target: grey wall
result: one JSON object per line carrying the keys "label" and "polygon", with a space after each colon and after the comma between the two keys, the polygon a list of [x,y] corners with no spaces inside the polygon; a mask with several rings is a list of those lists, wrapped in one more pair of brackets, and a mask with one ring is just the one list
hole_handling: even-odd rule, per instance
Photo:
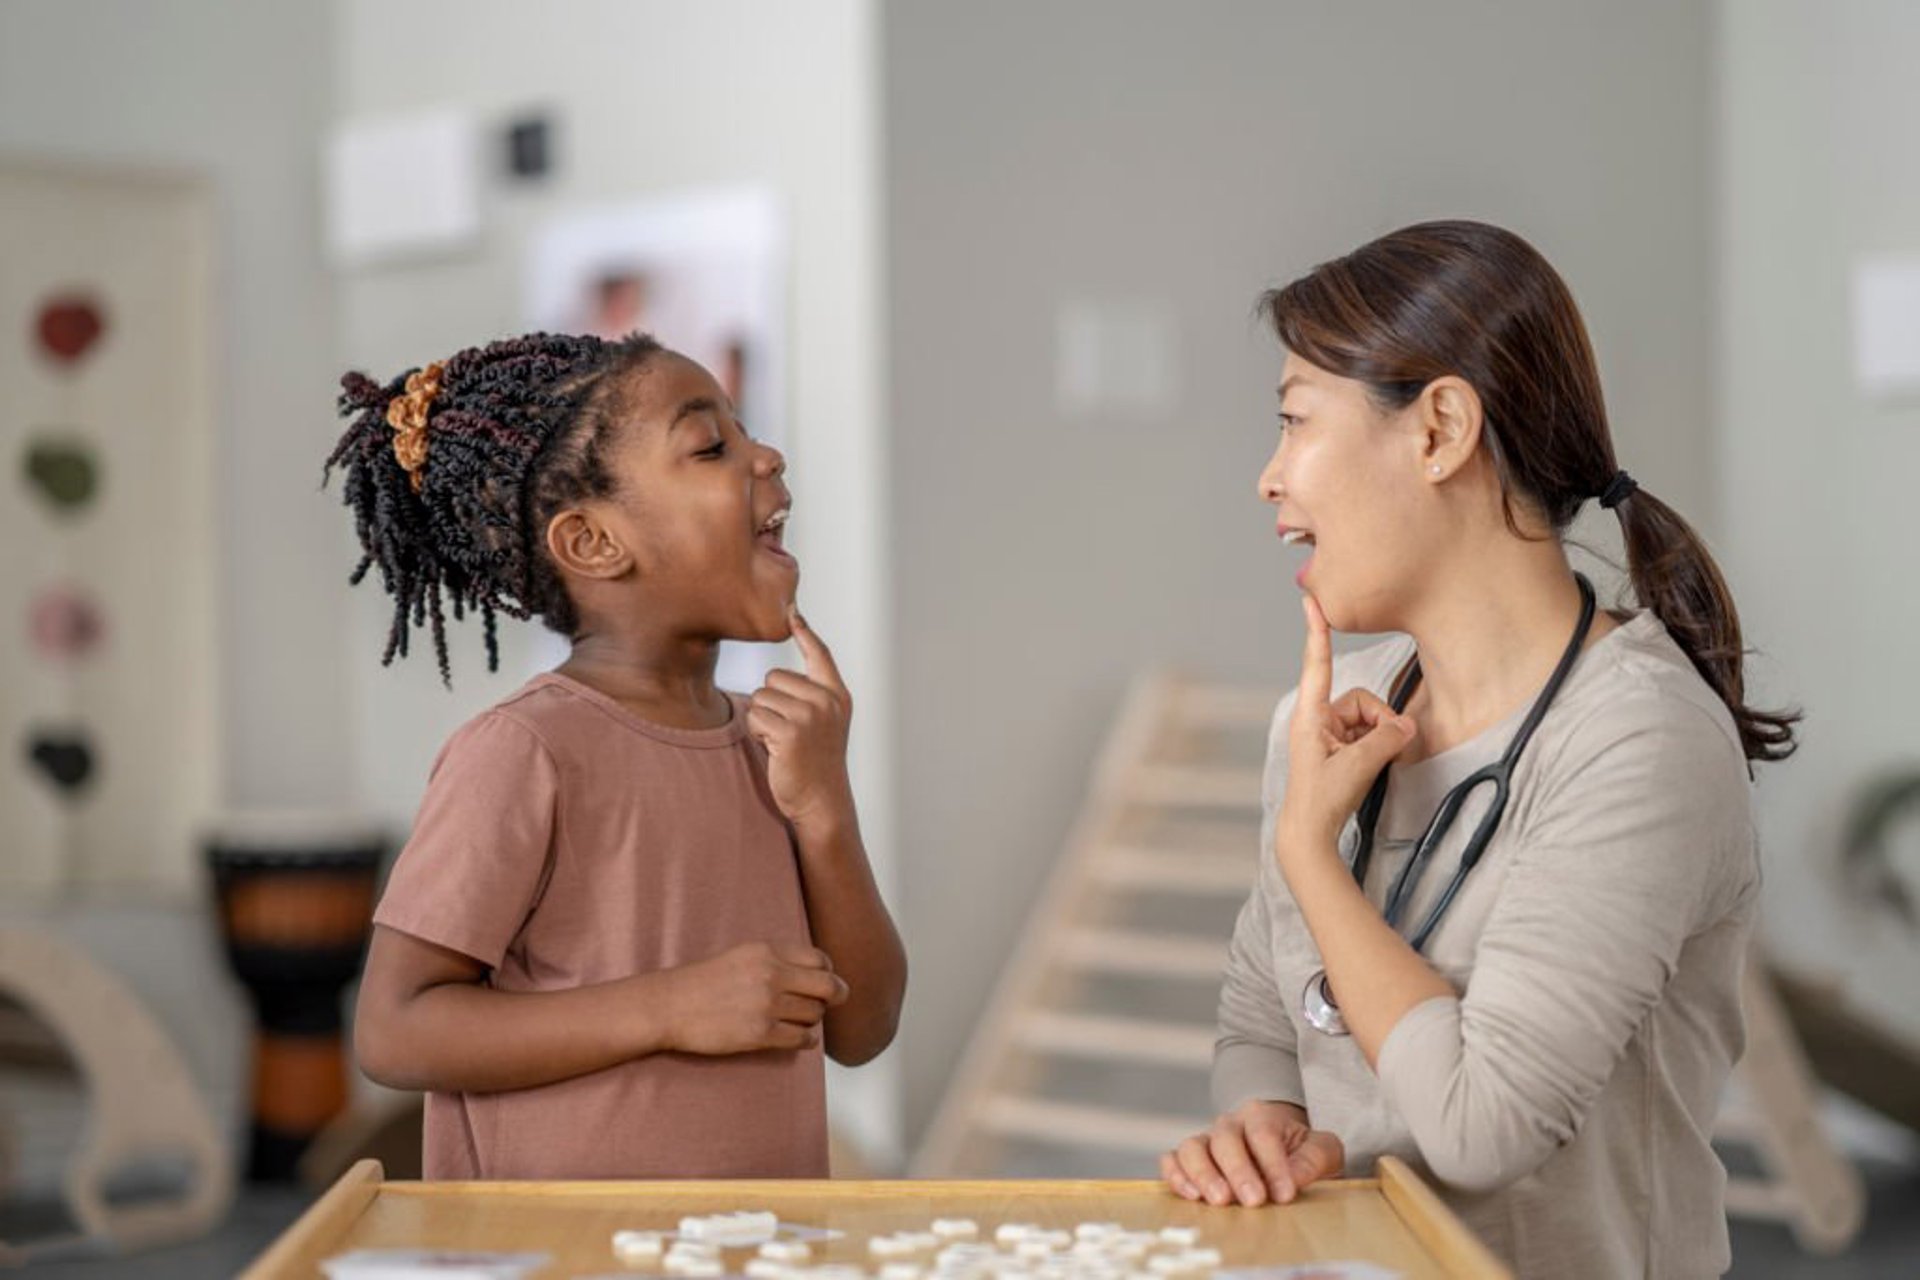
{"label": "grey wall", "polygon": [[[1646,484],[1712,531],[1709,9],[1697,4],[1156,3],[1151,0],[1059,0],[1046,4],[901,0],[884,8],[885,152],[898,796],[906,928],[916,967],[905,1049],[908,1132],[923,1126],[1072,818],[1091,757],[1130,672],[1159,662],[1280,687],[1291,682],[1300,636],[1295,589],[1252,485],[1270,446],[1278,352],[1248,319],[1255,293],[1376,234],[1425,217],[1465,215],[1500,221],[1530,237],[1564,272],[1584,307],[1600,354],[1622,458]],[[1065,417],[1052,403],[1055,309],[1064,299],[1147,300],[1175,317],[1180,378],[1177,412],[1105,423]]]}
{"label": "grey wall", "polygon": [[1749,640],[1767,652],[1752,670],[1755,700],[1805,708],[1801,755],[1761,773],[1758,796],[1767,847],[1767,938],[1782,960],[1838,976],[1870,1012],[1920,1039],[1920,952],[1910,931],[1841,892],[1835,871],[1841,832],[1855,792],[1870,775],[1892,766],[1920,767],[1920,673],[1914,661],[1920,613],[1920,510],[1912,486],[1920,471],[1920,401],[1872,402],[1853,385],[1848,275],[1862,254],[1920,254],[1920,79],[1914,76],[1920,9],[1902,0],[1856,0],[1818,8],[1782,0],[1725,0],[1720,5],[1719,303],[1725,319],[1718,371],[1724,407],[1717,451],[1729,570]]}

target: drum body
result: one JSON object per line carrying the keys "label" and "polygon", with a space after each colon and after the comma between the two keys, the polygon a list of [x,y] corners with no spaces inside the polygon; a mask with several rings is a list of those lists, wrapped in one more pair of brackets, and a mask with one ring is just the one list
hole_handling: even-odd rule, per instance
{"label": "drum body", "polygon": [[379,833],[357,824],[254,818],[224,824],[209,837],[206,849],[226,954],[255,1014],[248,1177],[255,1181],[289,1180],[311,1139],[348,1105],[349,1075],[341,996],[360,971],[369,936],[378,878],[388,845]]}

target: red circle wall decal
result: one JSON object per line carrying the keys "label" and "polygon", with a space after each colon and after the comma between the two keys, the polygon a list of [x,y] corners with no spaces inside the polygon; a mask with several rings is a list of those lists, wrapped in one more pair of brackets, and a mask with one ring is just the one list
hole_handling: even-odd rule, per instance
{"label": "red circle wall decal", "polygon": [[51,297],[41,306],[36,323],[36,335],[43,353],[60,365],[72,365],[90,352],[105,333],[106,322],[101,306],[91,296],[75,293]]}

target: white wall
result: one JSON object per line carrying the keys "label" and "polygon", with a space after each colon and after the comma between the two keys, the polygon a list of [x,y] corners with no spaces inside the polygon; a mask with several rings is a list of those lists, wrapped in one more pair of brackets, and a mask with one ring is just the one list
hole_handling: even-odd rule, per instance
{"label": "white wall", "polygon": [[[56,0],[7,0],[0,4],[0,151],[74,162],[125,164],[201,174],[212,183],[216,207],[215,401],[221,739],[220,786],[227,803],[244,806],[336,805],[353,786],[344,651],[337,637],[347,601],[336,514],[318,498],[319,463],[328,449],[335,360],[330,291],[318,248],[315,146],[330,112],[332,26],[325,6],[236,4],[215,0],[73,5]],[[223,1120],[238,1133],[245,1101],[243,1011],[201,902],[186,905],[128,904],[32,916],[33,923],[56,927],[132,985],[165,1024]]]}
{"label": "white wall", "polygon": [[1716,12],[1720,35],[1719,301],[1725,324],[1717,368],[1722,404],[1717,456],[1729,571],[1750,640],[1769,652],[1753,670],[1756,699],[1804,706],[1803,751],[1792,762],[1762,770],[1758,795],[1767,847],[1766,937],[1783,960],[1843,976],[1856,999],[1911,1035],[1920,1036],[1920,947],[1884,913],[1863,909],[1837,890],[1833,870],[1846,809],[1865,778],[1891,765],[1920,765],[1920,670],[1914,659],[1920,621],[1920,510],[1912,486],[1920,471],[1920,402],[1874,403],[1862,397],[1853,384],[1848,279],[1857,256],[1920,252],[1920,9],[1904,0],[1856,0],[1818,7],[1787,0],[1722,0]]}
{"label": "white wall", "polygon": [[238,5],[220,0],[74,5],[55,0],[8,0],[0,6],[0,149],[73,161],[123,162],[203,173],[214,185],[221,228],[216,259],[217,494],[225,797],[233,805],[336,805],[351,786],[349,718],[342,699],[346,656],[335,639],[346,596],[335,517],[316,497],[321,461],[329,448],[334,355],[329,289],[319,254],[315,145],[330,111],[331,23],[323,5]]}
{"label": "white wall", "polygon": [[[1130,673],[1154,663],[1288,685],[1300,642],[1295,594],[1252,485],[1270,446],[1278,352],[1248,317],[1258,291],[1407,221],[1464,214],[1504,222],[1531,238],[1567,275],[1594,332],[1624,465],[1712,533],[1708,8],[1664,3],[1356,4],[1062,0],[1047,4],[899,0],[884,9],[891,473],[901,874],[915,972],[906,1043],[908,1131],[923,1126],[1075,812],[1092,755]],[[1075,299],[1148,301],[1174,317],[1180,378],[1176,412],[1084,422],[1055,410],[1052,350],[1056,308]]]}
{"label": "white wall", "polygon": [[[792,543],[803,562],[802,605],[836,653],[860,704],[853,765],[866,831],[883,884],[891,883],[889,748],[885,737],[887,660],[882,592],[886,542],[880,523],[884,449],[879,417],[877,140],[874,21],[869,0],[785,6],[734,0],[693,5],[653,0],[576,0],[537,8],[505,2],[341,0],[334,91],[343,120],[448,104],[502,119],[525,106],[547,107],[558,119],[559,171],[545,184],[492,192],[485,243],[478,252],[353,273],[340,281],[339,361],[381,375],[523,328],[522,255],[530,233],[552,214],[688,188],[770,184],[787,205],[792,265],[790,307]],[[436,749],[456,725],[525,679],[527,632],[506,623],[502,675],[485,679],[477,628],[455,648],[452,695],[420,656],[383,672],[376,663],[386,626],[385,597],[371,584],[360,593],[346,631],[358,798],[404,830]],[[894,1058],[833,1080],[835,1120],[883,1162],[899,1155]],[[338,555],[350,556],[342,516]]]}

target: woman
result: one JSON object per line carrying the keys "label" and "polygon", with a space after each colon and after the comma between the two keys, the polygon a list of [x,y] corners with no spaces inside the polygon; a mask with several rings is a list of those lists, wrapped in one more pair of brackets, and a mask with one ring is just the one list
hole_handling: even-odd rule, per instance
{"label": "woman", "polygon": [[[1262,301],[1289,353],[1281,381],[1281,442],[1258,482],[1285,541],[1310,550],[1298,574],[1309,631],[1300,686],[1278,705],[1270,738],[1261,876],[1237,923],[1221,999],[1213,1082],[1216,1123],[1162,1158],[1162,1176],[1177,1194],[1218,1204],[1291,1200],[1305,1184],[1393,1153],[1424,1169],[1467,1222],[1524,1276],[1718,1276],[1729,1266],[1721,1167],[1708,1142],[1718,1096],[1743,1043],[1738,984],[1759,890],[1748,762],[1790,755],[1795,717],[1744,705],[1740,625],[1723,579],[1690,526],[1616,466],[1592,351],[1570,293],[1548,263],[1518,236],[1483,224],[1447,221],[1405,228],[1325,265]],[[1583,504],[1596,498],[1620,518],[1638,612],[1603,612],[1568,561],[1562,537]],[[1329,630],[1402,634],[1349,656],[1332,658]]]}

